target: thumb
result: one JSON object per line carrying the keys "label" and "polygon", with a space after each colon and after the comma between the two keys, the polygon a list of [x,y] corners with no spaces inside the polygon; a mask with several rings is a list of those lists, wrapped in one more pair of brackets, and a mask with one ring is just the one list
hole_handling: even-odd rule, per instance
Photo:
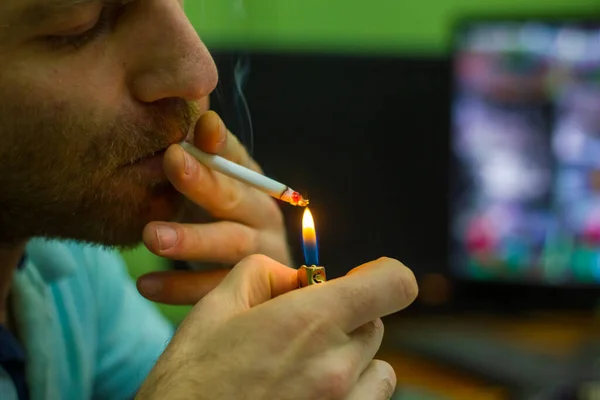
{"label": "thumb", "polygon": [[224,268],[210,271],[165,271],[148,273],[138,278],[137,283],[138,290],[142,296],[149,300],[160,303],[174,305],[194,305],[216,287],[224,278],[230,272]]}
{"label": "thumb", "polygon": [[278,296],[298,288],[298,279],[297,270],[286,266],[268,257],[261,255],[252,255],[239,262],[215,289],[211,292],[211,297],[219,303],[228,304],[246,309],[254,307]]}
{"label": "thumb", "polygon": [[137,287],[140,294],[149,300],[160,303],[175,305],[194,305],[209,293],[214,290],[218,296],[234,297],[242,302],[244,307],[250,308],[294,289],[298,287],[297,276],[297,271],[273,260],[265,256],[256,255],[245,258],[231,270],[221,269],[210,271],[168,271],[154,272],[143,275],[137,280]]}

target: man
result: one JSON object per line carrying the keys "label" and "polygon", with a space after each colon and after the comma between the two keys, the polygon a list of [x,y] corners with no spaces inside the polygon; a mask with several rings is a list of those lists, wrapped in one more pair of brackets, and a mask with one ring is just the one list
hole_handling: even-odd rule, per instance
{"label": "man", "polygon": [[[206,151],[216,152],[250,168],[259,168],[213,112],[207,112],[207,99],[218,77],[212,59],[185,16],[180,0],[5,0],[0,3],[0,210],[0,302],[1,342],[0,397],[4,399],[177,399],[300,399],[389,399],[396,380],[389,364],[372,360],[381,342],[383,330],[379,318],[406,307],[417,294],[413,273],[394,260],[382,259],[360,267],[347,276],[318,286],[295,290],[296,271],[290,267],[282,217],[276,203],[266,195],[212,172],[186,155],[177,143],[186,138]],[[155,254],[174,259],[235,265],[228,275],[149,275],[138,282],[141,293],[155,301],[197,304],[171,340],[171,328],[140,298],[110,246],[134,246],[142,239]]]}

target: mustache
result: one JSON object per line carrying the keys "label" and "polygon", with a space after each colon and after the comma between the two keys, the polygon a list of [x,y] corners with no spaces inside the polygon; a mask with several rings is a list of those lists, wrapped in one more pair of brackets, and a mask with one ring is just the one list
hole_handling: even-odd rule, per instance
{"label": "mustache", "polygon": [[198,118],[200,113],[198,105],[193,102],[189,102],[182,99],[172,98],[161,100],[145,106],[144,112],[133,118],[129,112],[127,117],[122,117],[108,129],[108,134],[97,137],[92,146],[92,151],[97,154],[99,160],[103,160],[104,166],[112,170],[116,168],[132,164],[142,159],[164,150],[172,144],[183,141]]}

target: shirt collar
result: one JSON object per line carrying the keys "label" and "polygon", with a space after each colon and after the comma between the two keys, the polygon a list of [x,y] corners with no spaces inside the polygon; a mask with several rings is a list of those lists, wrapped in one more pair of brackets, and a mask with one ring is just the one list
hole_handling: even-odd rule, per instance
{"label": "shirt collar", "polygon": [[61,241],[38,238],[34,238],[27,244],[25,253],[26,257],[23,258],[22,263],[19,268],[22,269],[31,264],[38,270],[43,280],[49,283],[56,280],[70,275],[76,271],[76,262],[66,243]]}

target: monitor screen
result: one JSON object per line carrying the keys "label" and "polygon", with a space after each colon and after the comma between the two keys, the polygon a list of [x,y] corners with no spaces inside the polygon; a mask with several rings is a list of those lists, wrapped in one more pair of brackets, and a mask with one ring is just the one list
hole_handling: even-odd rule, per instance
{"label": "monitor screen", "polygon": [[600,24],[575,22],[503,21],[480,21],[462,24],[456,33],[453,51],[453,87],[452,91],[450,249],[451,265],[454,273],[466,279],[521,282],[557,285],[600,285]]}

